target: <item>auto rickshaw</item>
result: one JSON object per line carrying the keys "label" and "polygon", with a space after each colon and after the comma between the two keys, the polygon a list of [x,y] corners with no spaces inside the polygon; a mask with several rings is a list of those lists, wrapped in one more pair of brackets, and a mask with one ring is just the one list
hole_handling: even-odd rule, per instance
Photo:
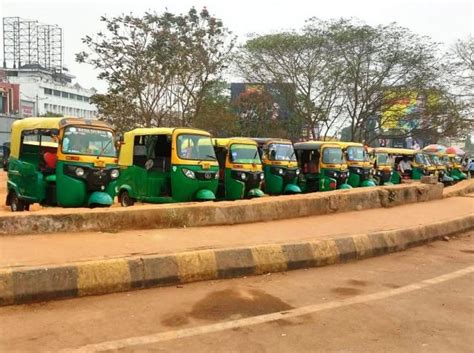
{"label": "auto rickshaw", "polygon": [[378,185],[392,185],[401,181],[398,179],[392,180],[393,170],[393,162],[390,156],[391,154],[396,153],[396,149],[390,148],[379,147],[377,148],[369,148],[369,153],[372,158],[373,162],[374,173],[373,177],[376,181]]}
{"label": "auto rickshaw", "polygon": [[152,203],[164,203],[215,200],[217,191],[219,175],[219,167],[213,147],[210,134],[206,131],[190,128],[138,128],[124,134],[119,156],[119,165],[122,172],[117,184],[119,201],[123,207],[131,206],[137,201]]}
{"label": "auto rickshaw", "polygon": [[300,172],[293,147],[291,141],[283,139],[261,138],[251,138],[257,143],[264,173],[264,190],[266,194],[274,195],[302,193],[298,184],[298,177]]}
{"label": "auto rickshaw", "polygon": [[256,141],[245,138],[214,138],[212,141],[219,165],[219,186],[216,197],[231,200],[265,196],[261,188],[264,179],[264,175]]}
{"label": "auto rickshaw", "polygon": [[[420,180],[422,176],[437,175],[436,167],[432,165],[428,156],[424,152],[417,150],[398,148],[390,148],[390,154],[394,162],[394,169],[395,171],[392,175],[391,183],[398,184],[401,182],[401,179],[407,179]],[[411,162],[412,171],[411,175],[407,174],[402,174],[399,168],[399,163],[404,157],[408,158]]]}
{"label": "auto rickshaw", "polygon": [[347,182],[349,175],[349,171],[340,145],[329,142],[319,141],[308,141],[304,142],[295,143],[294,147],[301,172],[299,179],[299,184],[303,192],[326,191],[338,189],[349,189],[353,188]]}
{"label": "auto rickshaw", "polygon": [[448,154],[448,158],[450,159],[452,167],[451,172],[451,176],[455,181],[459,181],[467,179],[467,175],[466,174],[462,172],[462,156],[461,156],[454,154]]}
{"label": "auto rickshaw", "polygon": [[468,177],[461,171],[461,165],[462,157],[455,155],[457,154],[451,153],[440,153],[439,157],[442,162],[443,163],[444,163],[447,169],[447,174],[453,179],[455,183],[465,179]]}
{"label": "auto rickshaw", "polygon": [[439,153],[429,152],[424,152],[424,153],[429,159],[432,165],[436,167],[439,182],[441,182],[445,185],[451,185],[454,183],[454,179],[450,176],[447,170],[447,166],[445,165],[440,157],[442,156],[442,153],[438,152]]}
{"label": "auto rickshaw", "polygon": [[349,171],[349,177],[347,183],[353,187],[366,187],[377,186],[371,176],[372,165],[368,155],[364,148],[363,144],[354,142],[331,142],[341,146],[345,156]]}
{"label": "auto rickshaw", "polygon": [[116,152],[114,141],[115,134],[113,129],[106,123],[96,120],[90,120],[68,117],[62,118],[27,118],[14,122],[12,126],[11,147],[8,169],[7,195],[6,204],[10,206],[12,211],[20,211],[29,210],[30,205],[34,203],[51,206],[72,207],[83,207],[110,206],[114,201],[116,181],[119,176]]}

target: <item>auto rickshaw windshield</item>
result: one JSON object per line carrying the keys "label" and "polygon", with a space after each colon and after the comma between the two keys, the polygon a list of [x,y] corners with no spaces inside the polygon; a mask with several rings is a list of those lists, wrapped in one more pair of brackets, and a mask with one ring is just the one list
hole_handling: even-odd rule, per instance
{"label": "auto rickshaw windshield", "polygon": [[177,138],[177,150],[179,158],[184,159],[190,160],[209,161],[215,161],[216,157],[210,136],[205,135],[193,134],[180,134]]}
{"label": "auto rickshaw windshield", "polygon": [[355,161],[357,162],[366,160],[366,155],[363,147],[361,146],[352,146],[347,148],[347,157],[349,161]]}
{"label": "auto rickshaw windshield", "polygon": [[62,145],[62,152],[66,154],[95,155],[94,156],[116,157],[117,155],[114,142],[114,135],[111,131],[89,127],[68,126],[65,129]]}
{"label": "auto rickshaw windshield", "polygon": [[391,161],[389,155],[386,153],[377,153],[376,156],[376,161],[378,165],[386,165],[391,164]]}
{"label": "auto rickshaw windshield", "polygon": [[343,159],[343,154],[341,149],[340,148],[332,147],[325,147],[323,151],[323,163],[332,164],[341,164],[344,162]]}
{"label": "auto rickshaw windshield", "polygon": [[424,154],[419,153],[415,155],[415,161],[416,163],[428,166],[432,165],[431,164],[431,162],[429,158]]}
{"label": "auto rickshaw windshield", "polygon": [[293,145],[289,144],[288,144],[273,143],[269,145],[269,158],[270,160],[279,161],[296,161],[296,156],[293,147]]}
{"label": "auto rickshaw windshield", "polygon": [[258,151],[257,146],[253,145],[245,144],[232,144],[230,148],[230,154],[232,163],[255,164],[260,164],[261,162]]}
{"label": "auto rickshaw windshield", "polygon": [[436,165],[440,165],[442,164],[439,158],[437,158],[439,157],[435,155],[431,155],[431,158],[434,164]]}

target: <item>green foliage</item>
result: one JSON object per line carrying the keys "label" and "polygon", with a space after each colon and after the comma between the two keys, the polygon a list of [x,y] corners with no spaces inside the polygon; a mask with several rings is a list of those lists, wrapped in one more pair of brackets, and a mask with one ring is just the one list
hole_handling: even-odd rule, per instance
{"label": "green foliage", "polygon": [[214,80],[218,79],[227,64],[234,40],[221,21],[211,16],[205,7],[200,13],[192,7],[187,14],[177,15],[167,12],[161,14],[147,13],[143,16],[126,15],[100,18],[105,26],[105,32],[99,32],[95,37],[87,36],[82,41],[89,47],[89,51],[76,54],[76,61],[90,64],[99,71],[98,78],[108,82],[108,93],[94,97],[93,102],[98,105],[99,113],[107,120],[119,128],[124,129],[140,126],[160,126],[169,124],[190,125],[200,110],[207,90]]}

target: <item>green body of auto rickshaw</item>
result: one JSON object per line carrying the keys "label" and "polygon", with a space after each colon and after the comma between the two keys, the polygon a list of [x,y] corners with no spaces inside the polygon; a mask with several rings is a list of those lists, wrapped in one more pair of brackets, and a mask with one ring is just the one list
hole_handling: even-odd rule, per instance
{"label": "green body of auto rickshaw", "polygon": [[317,141],[308,141],[304,142],[295,143],[294,147],[301,172],[299,179],[299,185],[303,192],[326,191],[338,189],[348,189],[353,188],[347,182],[349,171],[345,162],[341,147],[337,144],[332,144],[331,142]]}
{"label": "green body of auto rickshaw", "polygon": [[212,140],[220,170],[219,185],[217,197],[229,200],[234,200],[246,198],[260,197],[265,195],[261,189],[264,177],[262,166],[256,142],[250,139],[244,138],[216,138]]}
{"label": "green body of auto rickshaw", "polygon": [[260,157],[262,161],[264,176],[264,190],[266,194],[274,195],[302,193],[298,184],[298,177],[300,172],[293,147],[291,141],[283,139],[261,138],[252,138],[258,145]]}
{"label": "green body of auto rickshaw", "polygon": [[29,206],[34,203],[51,206],[72,207],[95,206],[110,206],[113,202],[116,181],[119,175],[114,139],[115,134],[112,128],[103,121],[69,118],[27,118],[14,122],[12,126],[11,148],[8,166],[7,203],[13,211],[29,210]]}
{"label": "green body of auto rickshaw", "polygon": [[210,135],[207,131],[189,128],[140,128],[125,133],[119,156],[119,163],[121,170],[121,175],[118,181],[118,198],[122,206],[131,206],[136,201],[152,203],[162,203],[215,200],[218,186],[219,169]]}

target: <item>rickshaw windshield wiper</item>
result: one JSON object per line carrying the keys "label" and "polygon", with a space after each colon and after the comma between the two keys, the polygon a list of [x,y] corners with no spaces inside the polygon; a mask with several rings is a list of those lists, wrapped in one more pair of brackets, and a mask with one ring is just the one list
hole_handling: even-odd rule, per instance
{"label": "rickshaw windshield wiper", "polygon": [[108,146],[109,146],[112,141],[113,140],[109,140],[103,148],[102,148],[97,156],[97,159],[99,159],[99,158],[103,153]]}
{"label": "rickshaw windshield wiper", "polygon": [[205,157],[211,158],[212,160],[216,160],[216,157],[211,155],[207,155],[209,154],[205,155]]}

